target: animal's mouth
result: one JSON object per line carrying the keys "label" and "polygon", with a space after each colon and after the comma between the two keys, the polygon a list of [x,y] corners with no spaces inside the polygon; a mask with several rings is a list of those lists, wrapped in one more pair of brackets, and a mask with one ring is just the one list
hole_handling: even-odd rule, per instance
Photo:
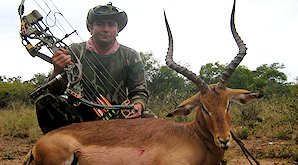
{"label": "animal's mouth", "polygon": [[231,145],[230,138],[231,140],[230,136],[228,136],[224,138],[218,137],[216,138],[216,142],[217,146],[221,148],[226,151],[227,150],[228,150]]}
{"label": "animal's mouth", "polygon": [[227,150],[229,149],[230,145],[229,141],[227,144],[221,144],[221,148],[226,151]]}

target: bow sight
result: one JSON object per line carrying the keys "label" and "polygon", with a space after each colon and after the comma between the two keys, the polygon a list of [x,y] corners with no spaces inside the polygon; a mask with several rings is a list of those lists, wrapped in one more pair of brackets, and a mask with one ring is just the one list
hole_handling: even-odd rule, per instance
{"label": "bow sight", "polygon": [[[45,46],[50,50],[52,54],[62,47],[67,47],[67,45],[62,41],[70,35],[76,32],[75,30],[71,33],[70,34],[66,34],[64,38],[60,39],[56,38],[51,32],[50,30],[43,21],[43,17],[42,16],[37,10],[33,10],[31,13],[21,18],[21,27],[20,34],[22,39],[22,43],[30,54],[33,57],[37,56],[50,63],[52,63],[51,58],[48,56],[38,51],[44,46]],[[33,46],[28,39],[36,39],[40,40],[38,43]]]}
{"label": "bow sight", "polygon": [[[49,51],[53,54],[61,48],[65,48],[71,51],[68,47],[63,41],[64,39],[68,37],[72,34],[76,32],[75,29],[72,33],[64,35],[64,38],[60,39],[54,36],[47,25],[43,22],[43,18],[41,14],[37,10],[33,10],[31,13],[21,18],[21,26],[20,35],[22,39],[22,43],[26,48],[26,49],[32,57],[37,56],[46,61],[52,63],[51,58],[43,53],[40,52],[41,48],[45,46]],[[81,76],[81,67],[79,61],[71,65],[68,65],[65,69],[69,83],[72,85],[76,84],[80,80]],[[31,97],[34,99],[40,95],[47,87],[55,81],[59,80],[63,76],[59,76],[54,79],[39,87],[31,93]],[[38,41],[34,46],[29,40]]]}

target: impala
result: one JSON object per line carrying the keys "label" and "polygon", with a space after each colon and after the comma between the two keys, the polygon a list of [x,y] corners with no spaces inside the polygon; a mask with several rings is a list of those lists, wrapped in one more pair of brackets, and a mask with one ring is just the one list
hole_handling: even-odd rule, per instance
{"label": "impala", "polygon": [[231,119],[229,111],[229,101],[235,101],[241,103],[246,103],[253,99],[260,98],[261,94],[241,89],[232,89],[227,87],[227,83],[231,75],[246,54],[246,48],[236,31],[234,23],[235,0],[231,16],[231,30],[234,37],[239,48],[239,52],[235,58],[227,67],[217,84],[208,85],[198,76],[184,67],[182,67],[173,61],[173,39],[167,19],[165,14],[165,21],[169,39],[169,47],[166,59],[167,65],[193,82],[198,87],[198,93],[183,102],[172,112],[167,115],[168,117],[178,115],[186,115],[195,109],[196,113],[195,119],[191,122],[187,123],[176,123],[172,121],[164,119],[153,119],[155,118],[142,119],[99,121],[76,123],[54,130],[45,135],[38,140],[32,150],[33,163],[39,165],[71,165],[76,164],[85,165],[89,164],[116,165],[173,165],[177,164],[198,165],[215,165],[219,163],[231,143],[230,124]]}

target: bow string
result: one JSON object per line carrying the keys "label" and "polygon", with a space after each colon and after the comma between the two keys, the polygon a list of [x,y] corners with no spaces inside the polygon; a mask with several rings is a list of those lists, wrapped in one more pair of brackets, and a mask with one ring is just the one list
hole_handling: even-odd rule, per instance
{"label": "bow string", "polygon": [[[35,89],[31,94],[32,98],[35,98],[42,94],[48,87],[48,86],[61,79],[66,75],[69,83],[66,92],[70,95],[78,99],[82,103],[91,107],[109,109],[132,109],[133,105],[110,105],[108,106],[96,103],[98,98],[92,98],[95,96],[101,96],[100,92],[96,88],[88,77],[84,75],[78,53],[73,50],[69,45],[72,45],[77,48],[77,46],[71,37],[76,35],[81,43],[83,41],[81,37],[62,14],[52,1],[50,0],[54,9],[53,10],[45,0],[43,0],[44,6],[49,10],[47,11],[35,0],[35,4],[43,11],[46,16],[45,19],[37,10],[33,10],[30,14],[24,15],[25,7],[25,0],[22,0],[19,6],[18,11],[20,17],[21,25],[20,35],[22,40],[22,43],[32,57],[38,57],[50,63],[52,63],[51,57],[47,55],[46,51],[53,55],[57,50],[64,48],[68,50],[72,54],[75,59],[72,59],[72,64],[67,65],[63,72],[51,80]],[[107,83],[115,89],[118,89],[122,98],[127,100],[127,94],[121,89],[117,88],[118,84],[111,74],[108,71],[101,62],[97,60],[96,62],[100,64],[104,70],[100,71],[90,60],[83,56],[86,62],[94,72],[101,74],[104,80],[103,80],[96,74],[97,78],[104,84]],[[85,93],[85,97],[81,94],[82,90],[80,87],[80,82],[87,83],[92,86],[86,86],[91,93]],[[61,17],[68,26],[71,32],[66,32],[68,31],[58,18]],[[59,37],[52,32],[60,33]],[[103,87],[109,92],[108,88],[105,86]],[[111,78],[112,82],[107,78]],[[92,51],[92,55],[95,56],[95,55]]]}

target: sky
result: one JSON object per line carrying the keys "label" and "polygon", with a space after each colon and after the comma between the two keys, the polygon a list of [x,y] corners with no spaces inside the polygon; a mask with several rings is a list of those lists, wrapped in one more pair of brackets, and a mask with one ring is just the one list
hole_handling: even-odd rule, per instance
{"label": "sky", "polygon": [[[140,52],[151,52],[156,59],[160,61],[161,64],[165,64],[165,58],[168,46],[168,40],[163,15],[163,11],[165,10],[172,32],[174,40],[174,60],[182,65],[186,65],[189,69],[198,74],[202,65],[218,62],[221,64],[227,64],[235,57],[238,52],[237,46],[232,36],[229,23],[233,0],[149,0],[101,0],[53,0],[27,0],[25,3],[25,15],[30,13],[34,9],[38,10],[44,17],[44,21],[51,8],[48,18],[54,18],[52,13],[59,11],[63,14],[63,18],[60,14],[55,15],[58,21],[63,26],[66,33],[71,33],[74,29],[79,33],[73,35],[65,42],[69,43],[86,41],[90,36],[85,23],[88,10],[97,5],[104,5],[110,2],[127,13],[128,17],[128,23],[124,30],[120,32],[117,39],[122,44],[132,48]],[[285,68],[281,70],[288,76],[288,81],[294,81],[298,76],[298,70],[297,61],[298,54],[297,50],[298,38],[298,0],[237,0],[236,5],[235,23],[237,31],[248,48],[247,54],[241,64],[252,70],[264,64],[269,64],[277,63],[284,64]],[[32,58],[23,45],[19,35],[20,27],[20,20],[17,11],[20,0],[15,1],[0,1],[0,18],[1,22],[0,33],[0,76],[12,77],[21,76],[23,81],[29,80],[37,73],[43,73],[47,74],[52,69],[52,65],[37,57]],[[61,36],[66,34],[53,28],[54,35]],[[53,21],[46,19],[47,23],[52,26],[54,25]],[[44,50],[50,56],[52,55]]]}

